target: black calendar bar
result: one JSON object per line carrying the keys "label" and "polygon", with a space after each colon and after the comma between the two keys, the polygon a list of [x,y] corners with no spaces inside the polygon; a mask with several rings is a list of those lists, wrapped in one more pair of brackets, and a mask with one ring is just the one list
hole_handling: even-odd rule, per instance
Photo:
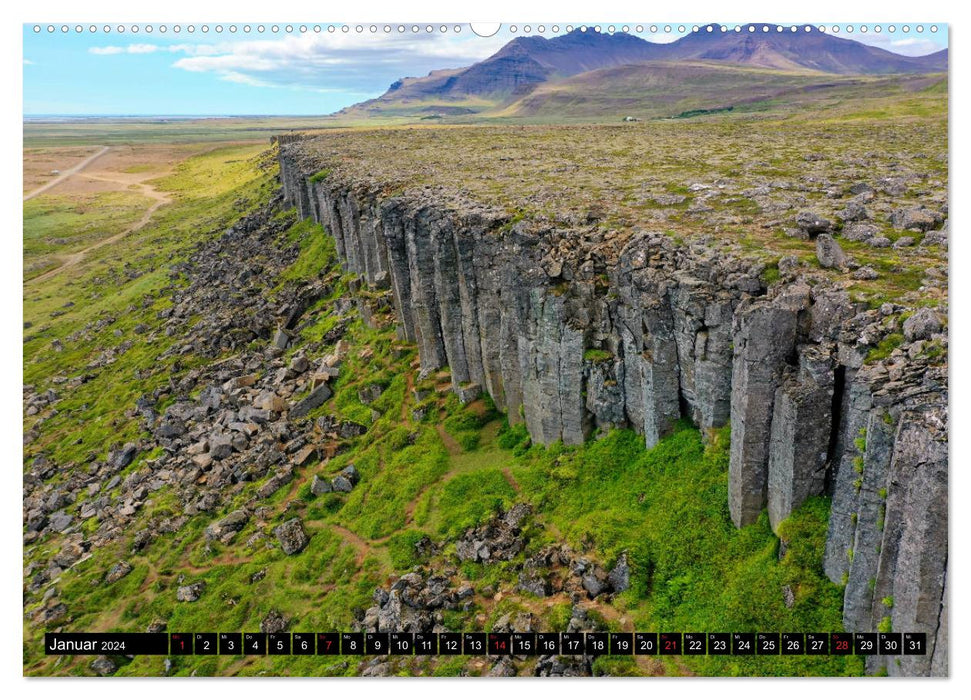
{"label": "black calendar bar", "polygon": [[169,654],[169,635],[165,633],[45,633],[45,654],[50,655],[165,655]]}
{"label": "black calendar bar", "polygon": [[720,632],[654,633],[642,632],[440,633],[247,633],[173,632],[169,633],[45,633],[45,653],[49,655],[308,655],[413,655],[526,656],[539,655],[588,656],[613,655],[725,655],[748,656],[808,655],[927,655],[927,637],[925,633],[832,633]]}

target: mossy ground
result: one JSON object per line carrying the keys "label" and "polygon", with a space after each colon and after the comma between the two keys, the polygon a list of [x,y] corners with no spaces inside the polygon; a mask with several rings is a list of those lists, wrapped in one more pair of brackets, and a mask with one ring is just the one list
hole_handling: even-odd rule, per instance
{"label": "mossy ground", "polygon": [[[874,187],[875,199],[866,205],[879,234],[894,240],[906,234],[920,242],[921,233],[894,231],[889,220],[891,210],[923,205],[939,209],[947,202],[947,93],[855,89],[798,109],[708,116],[700,119],[656,120],[630,124],[542,125],[512,126],[493,121],[489,126],[393,127],[330,130],[301,147],[319,154],[319,168],[342,181],[376,182],[403,196],[426,187],[505,212],[507,223],[496,230],[497,236],[521,221],[540,231],[575,230],[604,241],[604,256],[623,247],[624,237],[637,230],[662,231],[681,243],[702,240],[713,251],[744,255],[771,266],[785,255],[795,255],[813,274],[831,277],[855,297],[878,304],[888,300],[935,304],[946,297],[947,250],[939,248],[878,249],[837,236],[839,242],[859,265],[871,265],[880,276],[873,280],[854,279],[849,273],[819,269],[814,241],[792,236],[797,212],[811,210],[841,226],[840,213],[850,198],[849,186],[862,182]],[[881,189],[892,178],[906,180],[906,188],[891,195]],[[590,211],[599,212],[595,225],[587,223]]]}

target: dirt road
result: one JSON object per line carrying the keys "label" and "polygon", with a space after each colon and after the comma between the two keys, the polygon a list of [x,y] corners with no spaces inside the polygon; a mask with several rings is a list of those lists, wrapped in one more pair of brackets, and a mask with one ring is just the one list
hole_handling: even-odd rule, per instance
{"label": "dirt road", "polygon": [[77,173],[81,171],[89,165],[109,151],[110,147],[106,146],[80,163],[59,174],[56,178],[27,194],[23,196],[23,201],[27,201],[43,193]]}
{"label": "dirt road", "polygon": [[[63,257],[63,261],[59,266],[25,282],[30,283],[41,282],[51,278],[65,269],[76,265],[82,261],[88,252],[109,244],[116,242],[132,232],[140,229],[148,223],[156,210],[161,206],[171,201],[168,196],[146,183],[138,183],[143,195],[154,200],[152,204],[138,221],[131,226],[119,233],[99,241],[81,250]],[[94,179],[107,181],[125,183],[121,181],[99,176],[88,176]]]}

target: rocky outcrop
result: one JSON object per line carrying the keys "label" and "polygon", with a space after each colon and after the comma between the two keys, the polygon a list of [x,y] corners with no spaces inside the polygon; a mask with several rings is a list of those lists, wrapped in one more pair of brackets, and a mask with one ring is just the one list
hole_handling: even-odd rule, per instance
{"label": "rocky outcrop", "polygon": [[[946,672],[946,635],[940,636],[947,549],[947,371],[938,358],[948,343],[934,312],[923,312],[907,325],[901,345],[881,361],[864,362],[869,352],[900,329],[902,307],[866,308],[828,281],[788,265],[772,286],[763,281],[764,264],[721,252],[718,243],[700,237],[681,245],[663,233],[606,231],[599,226],[564,230],[464,200],[452,192],[422,188],[389,197],[382,183],[314,176],[328,167],[299,139],[280,146],[281,176],[286,200],[333,235],[342,266],[376,291],[390,285],[400,337],[418,345],[423,373],[448,366],[456,392],[477,384],[513,422],[524,422],[534,442],[580,444],[599,428],[630,427],[644,435],[647,446],[655,445],[680,419],[689,419],[706,434],[730,424],[729,510],[738,527],[754,522],[766,506],[774,529],[810,495],[832,495],[832,510],[824,567],[832,581],[846,584],[846,628],[872,631],[888,616],[895,630],[927,631],[933,654],[887,665],[889,672],[916,675]],[[826,233],[830,223],[807,215],[800,224],[810,233]]]}

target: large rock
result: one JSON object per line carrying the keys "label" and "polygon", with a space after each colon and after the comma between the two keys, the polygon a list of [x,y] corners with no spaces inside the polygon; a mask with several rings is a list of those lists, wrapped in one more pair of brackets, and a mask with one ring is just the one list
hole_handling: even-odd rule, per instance
{"label": "large rock", "polygon": [[[948,555],[948,449],[941,411],[931,409],[920,413],[903,414],[894,445],[890,476],[891,486],[886,505],[886,522],[881,552],[897,550],[892,572],[883,560],[877,578],[875,598],[883,593],[882,586],[885,580],[890,582],[893,601],[891,620],[893,630],[927,633],[929,654],[922,656],[906,655],[900,658],[900,665],[888,664],[887,670],[892,675],[930,675],[933,660],[942,658],[931,645],[936,644],[946,578]],[[894,538],[895,546],[889,546],[888,538]],[[940,663],[936,667],[946,672],[946,666]]]}
{"label": "large rock", "polygon": [[896,230],[909,230],[925,232],[938,227],[943,221],[943,217],[937,212],[932,211],[924,207],[898,209],[893,211],[890,218],[891,224]]}
{"label": "large rock", "polygon": [[118,669],[118,667],[114,660],[104,655],[99,655],[90,664],[90,668],[99,676],[109,676],[114,674]]}
{"label": "large rock", "polygon": [[932,309],[925,307],[921,307],[903,322],[902,326],[904,335],[907,340],[912,342],[916,340],[928,339],[933,335],[941,332],[942,325],[938,316]]}
{"label": "large rock", "polygon": [[796,216],[796,224],[799,229],[806,234],[811,237],[819,234],[831,232],[833,229],[833,223],[813,212],[803,211]]}
{"label": "large rock", "polygon": [[354,464],[350,464],[340,471],[340,475],[346,478],[351,484],[356,486],[360,480],[360,475]]}
{"label": "large rock", "polygon": [[63,511],[58,511],[51,514],[48,520],[48,525],[51,530],[58,532],[64,532],[69,527],[70,527],[74,519],[72,515]]}
{"label": "large rock", "polygon": [[302,418],[320,406],[333,395],[333,393],[327,383],[321,383],[308,395],[293,406],[289,413],[289,418]]}
{"label": "large rock", "polygon": [[221,539],[230,534],[235,533],[243,529],[249,519],[249,514],[243,510],[237,510],[230,513],[225,517],[219,521],[207,527],[205,534],[207,539]]}
{"label": "large rock", "polygon": [[298,553],[304,549],[309,542],[309,538],[304,530],[302,522],[296,517],[285,522],[276,528],[274,532],[284,553],[288,555],[292,555]]}
{"label": "large rock", "polygon": [[354,485],[347,477],[342,474],[339,474],[332,480],[331,485],[334,492],[348,493],[354,489]]}
{"label": "large rock", "polygon": [[108,460],[109,464],[116,470],[122,469],[130,465],[133,461],[138,452],[138,447],[133,443],[126,443],[123,447],[110,454]]}
{"label": "large rock", "polygon": [[874,619],[874,610],[882,607],[881,601],[874,601],[874,584],[879,566],[884,512],[886,506],[887,478],[891,462],[895,428],[891,417],[883,409],[871,409],[865,430],[860,433],[856,440],[857,445],[863,447],[863,456],[854,464],[858,482],[855,516],[856,524],[852,547],[853,556],[849,568],[844,597],[843,621],[845,629],[864,630],[880,623],[881,615]]}
{"label": "large rock", "polygon": [[287,332],[281,329],[277,329],[274,334],[271,343],[273,347],[281,351],[286,349],[289,344],[291,339]]}
{"label": "large rock", "polygon": [[176,598],[178,602],[194,602],[198,600],[204,591],[206,586],[205,582],[198,582],[182,586],[177,589]]}
{"label": "large rock", "polygon": [[210,435],[207,441],[209,446],[209,456],[215,460],[221,460],[230,456],[234,450],[232,435],[228,433],[217,432]]}
{"label": "large rock", "polygon": [[[382,183],[308,183],[306,174],[328,166],[321,154],[302,142],[281,145],[281,173],[286,201],[327,226],[344,270],[372,290],[379,279],[389,283],[399,339],[417,346],[423,379],[448,366],[453,391],[478,385],[514,423],[523,421],[533,443],[581,442],[596,428],[633,427],[652,446],[683,418],[697,424],[708,441],[728,419],[732,429],[729,473],[730,511],[736,525],[754,522],[767,504],[775,525],[822,483],[833,497],[824,564],[827,576],[850,592],[843,609],[864,629],[873,630],[888,613],[879,602],[901,591],[900,625],[917,614],[935,640],[931,668],[903,659],[901,673],[927,673],[946,665],[947,625],[941,622],[941,592],[931,584],[946,568],[925,525],[941,526],[920,488],[938,493],[912,476],[928,466],[902,458],[887,474],[886,522],[875,576],[873,537],[880,532],[879,437],[862,452],[853,444],[877,408],[894,421],[917,405],[946,406],[946,374],[939,354],[930,358],[914,340],[884,363],[866,363],[867,351],[890,331],[906,297],[883,313],[839,290],[850,278],[831,283],[808,265],[780,259],[778,280],[767,268],[693,235],[681,242],[661,233],[593,230],[581,214],[555,230],[536,221],[510,222],[508,216],[456,199],[440,206],[432,194],[385,197]],[[841,238],[887,249],[893,244],[868,217],[886,218],[888,196],[897,197],[919,181],[905,167],[891,179],[868,172],[880,194],[861,182],[848,188],[858,198],[838,204],[845,191],[834,178],[765,184],[754,196],[765,213],[809,205],[811,188],[826,193],[843,226]],[[459,558],[482,562],[505,561],[523,550],[523,537],[500,517],[467,532],[455,545]],[[425,592],[407,586],[395,605],[386,597],[366,617],[368,627],[408,625],[409,600],[423,603]],[[832,379],[807,381],[798,365],[814,345],[830,357]],[[801,238],[834,235],[834,225],[815,212],[804,212],[797,221]],[[875,271],[848,261],[823,237],[821,261],[852,270],[856,278],[872,278]],[[931,255],[945,237],[926,233],[918,253]],[[589,573],[586,567],[570,579],[571,595],[585,595],[580,578]],[[698,185],[695,205],[712,194],[714,185]],[[323,365],[334,367],[349,350],[344,344]],[[928,203],[946,213],[946,201],[929,192]],[[528,570],[544,577],[553,565],[545,561]],[[542,583],[526,575],[526,589],[544,590]],[[783,600],[798,607],[801,593],[795,589]],[[839,176],[849,185],[862,175],[848,171]],[[887,435],[896,443],[896,424],[885,423]],[[589,622],[571,621],[572,629],[590,629]],[[262,334],[271,334],[276,320],[269,319]],[[872,462],[861,476],[858,459]],[[342,329],[322,344],[341,341]],[[309,383],[325,381],[316,371]],[[282,376],[289,392],[293,377]],[[353,309],[349,299],[339,314]]]}
{"label": "large rock", "polygon": [[260,631],[264,633],[280,633],[285,631],[291,621],[281,613],[275,610],[271,610],[263,619],[260,624]]}
{"label": "large rock", "polygon": [[311,484],[311,493],[315,496],[320,496],[326,493],[332,492],[333,488],[330,481],[322,478],[318,475],[314,475]]}
{"label": "large rock", "polygon": [[842,238],[851,241],[861,242],[866,241],[879,235],[881,229],[874,224],[870,223],[859,222],[857,223],[850,223],[845,226],[841,232]]}
{"label": "large rock", "polygon": [[468,530],[456,544],[456,554],[460,560],[482,562],[508,561],[517,555],[524,547],[525,543],[520,530],[531,510],[527,504],[517,504],[504,514],[494,517],[482,526]]}
{"label": "large rock", "polygon": [[105,583],[109,585],[128,575],[133,569],[132,565],[126,561],[120,560],[113,565],[108,571],[105,577]]}
{"label": "large rock", "polygon": [[626,591],[630,586],[630,568],[626,551],[619,556],[614,568],[609,572],[608,581],[613,591],[619,593]]}
{"label": "large rock", "polygon": [[847,222],[853,222],[864,221],[870,217],[863,202],[856,200],[851,200],[841,213],[841,218]]}
{"label": "large rock", "polygon": [[816,239],[816,253],[817,259],[821,267],[826,268],[841,268],[845,266],[846,262],[846,258],[845,254],[840,246],[830,234],[820,234]]}

